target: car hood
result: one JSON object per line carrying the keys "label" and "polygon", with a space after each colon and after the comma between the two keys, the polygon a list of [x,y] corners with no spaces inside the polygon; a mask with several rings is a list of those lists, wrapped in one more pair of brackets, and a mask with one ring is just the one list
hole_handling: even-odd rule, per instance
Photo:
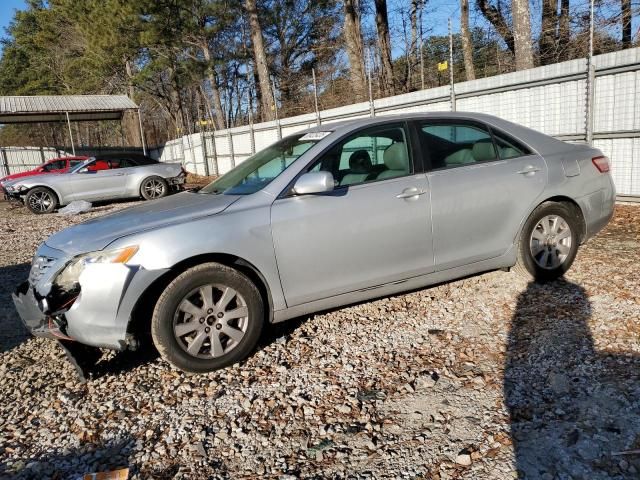
{"label": "car hood", "polygon": [[2,182],[8,182],[20,179],[26,177],[30,177],[38,175],[42,175],[42,173],[41,172],[33,171],[25,171],[27,172],[22,172],[9,175],[2,178],[0,178],[1,183]]}
{"label": "car hood", "polygon": [[221,212],[241,197],[240,196],[201,194],[189,192],[185,192],[165,198],[151,201],[81,223],[63,230],[51,236],[46,241],[46,245],[73,255],[100,250],[119,238],[143,231],[213,215]]}
{"label": "car hood", "polygon": [[41,183],[45,182],[49,183],[54,180],[67,174],[64,173],[59,173],[51,172],[49,173],[34,173],[15,178],[11,178],[7,180],[2,180],[5,182],[5,186],[13,185],[13,186],[21,184],[32,185]]}

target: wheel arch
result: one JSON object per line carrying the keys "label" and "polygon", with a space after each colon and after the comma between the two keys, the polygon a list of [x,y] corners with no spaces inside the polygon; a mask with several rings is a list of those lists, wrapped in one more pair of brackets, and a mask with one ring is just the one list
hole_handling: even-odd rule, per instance
{"label": "wheel arch", "polygon": [[26,196],[33,190],[37,188],[45,188],[51,191],[56,197],[57,205],[59,206],[63,205],[62,201],[63,197],[61,196],[59,192],[56,188],[46,184],[37,184],[30,187],[22,194],[20,195],[23,196],[26,200]]}
{"label": "wheel arch", "polygon": [[582,244],[586,237],[586,223],[584,214],[582,209],[576,201],[570,197],[563,195],[556,195],[544,199],[535,204],[522,219],[514,239],[514,245],[517,245],[525,224],[535,210],[545,203],[562,203],[569,206],[576,214],[579,221],[580,228],[579,235],[579,243]]}
{"label": "wheel arch", "polygon": [[134,306],[126,331],[137,337],[150,335],[151,319],[154,307],[162,291],[179,275],[190,268],[204,263],[215,262],[233,268],[248,277],[257,287],[265,306],[265,322],[272,323],[273,317],[273,302],[270,288],[263,274],[250,262],[238,256],[220,253],[208,253],[194,256],[184,259],[174,265],[164,274],[147,287]]}

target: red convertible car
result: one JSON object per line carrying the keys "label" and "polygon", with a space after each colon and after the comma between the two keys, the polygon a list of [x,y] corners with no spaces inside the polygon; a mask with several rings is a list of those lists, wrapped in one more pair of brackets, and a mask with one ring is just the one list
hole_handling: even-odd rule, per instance
{"label": "red convertible car", "polygon": [[26,171],[13,174],[0,178],[0,194],[4,192],[4,183],[15,179],[50,173],[65,173],[80,163],[84,162],[89,157],[83,156],[72,156],[66,157],[54,158],[31,170]]}

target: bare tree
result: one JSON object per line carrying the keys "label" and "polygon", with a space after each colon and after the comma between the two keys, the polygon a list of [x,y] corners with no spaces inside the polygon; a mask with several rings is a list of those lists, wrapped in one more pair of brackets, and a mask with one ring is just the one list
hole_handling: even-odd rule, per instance
{"label": "bare tree", "polygon": [[557,60],[557,28],[559,19],[558,14],[558,4],[557,0],[542,0],[541,32],[539,41],[540,61],[542,65],[550,64]]}
{"label": "bare tree", "polygon": [[275,119],[275,103],[270,80],[266,52],[264,44],[262,29],[258,17],[256,0],[245,0],[245,7],[247,11],[253,48],[256,73],[260,89],[262,105],[262,112],[263,118],[267,121]]}
{"label": "bare tree", "polygon": [[533,59],[533,54],[531,42],[531,26],[529,4],[529,0],[512,0],[513,35],[514,39],[514,48],[515,54],[516,70],[521,70],[533,68],[534,64]]}
{"label": "bare tree", "polygon": [[490,0],[476,0],[477,7],[486,19],[489,21],[496,31],[502,38],[511,52],[515,54],[514,39],[513,32],[501,10],[500,3],[498,2],[497,6],[490,3]]}
{"label": "bare tree", "polygon": [[462,46],[465,70],[467,80],[475,80],[475,70],[473,60],[473,45],[471,35],[469,28],[469,0],[461,0],[461,28]]}
{"label": "bare tree", "polygon": [[343,30],[346,49],[350,64],[350,76],[355,95],[358,101],[364,100],[366,88],[366,79],[364,61],[364,52],[361,31],[360,16],[358,0],[344,0],[343,4],[344,12],[344,21]]}
{"label": "bare tree", "polygon": [[560,51],[559,53],[558,60],[565,60],[567,56],[566,54],[570,39],[571,31],[570,33],[569,12],[569,0],[561,0],[560,5],[560,14],[558,24],[558,46]]}
{"label": "bare tree", "polygon": [[387,4],[386,0],[375,0],[376,25],[381,61],[381,80],[382,90],[385,96],[387,96],[395,94],[395,83],[391,55],[391,42],[390,37]]}
{"label": "bare tree", "polygon": [[622,48],[630,48],[632,45],[632,13],[631,0],[621,0],[622,43]]}

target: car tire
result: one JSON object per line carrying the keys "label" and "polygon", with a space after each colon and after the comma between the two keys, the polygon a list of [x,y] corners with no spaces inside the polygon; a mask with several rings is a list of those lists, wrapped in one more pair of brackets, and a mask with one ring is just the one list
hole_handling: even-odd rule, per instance
{"label": "car tire", "polygon": [[30,190],[25,197],[25,204],[30,211],[36,214],[41,214],[50,213],[54,211],[58,204],[58,200],[56,194],[51,189],[44,187],[37,187]]}
{"label": "car tire", "polygon": [[550,202],[545,202],[535,209],[524,224],[518,244],[517,261],[514,270],[525,277],[540,282],[547,282],[561,277],[571,266],[577,253],[580,239],[580,220],[579,215],[572,206],[564,203]]}
{"label": "car tire", "polygon": [[254,349],[260,337],[264,322],[264,305],[258,289],[247,277],[232,268],[216,263],[207,263],[190,268],[173,280],[159,297],[152,316],[151,331],[153,341],[162,358],[180,370],[192,373],[209,372],[235,363],[247,357]]}
{"label": "car tire", "polygon": [[161,198],[167,195],[169,191],[169,187],[167,182],[163,177],[155,176],[145,178],[141,184],[140,191],[141,196],[146,200],[151,200]]}

